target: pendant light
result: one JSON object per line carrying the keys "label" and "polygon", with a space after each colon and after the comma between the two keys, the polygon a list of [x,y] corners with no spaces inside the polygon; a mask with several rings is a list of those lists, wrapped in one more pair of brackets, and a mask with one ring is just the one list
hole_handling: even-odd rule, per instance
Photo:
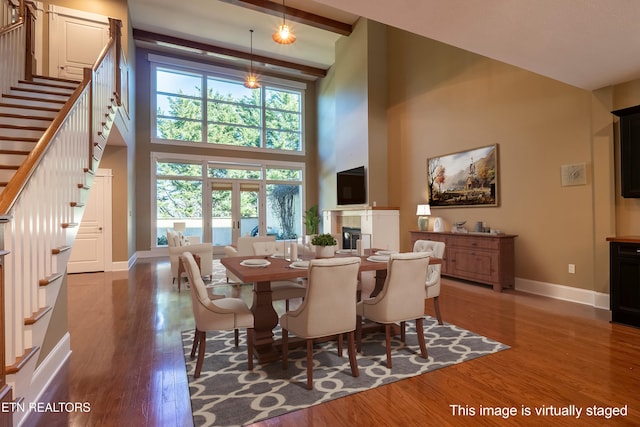
{"label": "pendant light", "polygon": [[283,0],[283,16],[282,25],[279,26],[278,30],[274,33],[272,37],[274,41],[280,44],[291,44],[295,42],[296,38],[285,21],[285,5]]}
{"label": "pendant light", "polygon": [[260,87],[257,76],[253,73],[253,53],[252,49],[253,29],[250,29],[250,38],[251,42],[250,49],[250,68],[249,73],[245,79],[244,86],[250,89],[256,89]]}

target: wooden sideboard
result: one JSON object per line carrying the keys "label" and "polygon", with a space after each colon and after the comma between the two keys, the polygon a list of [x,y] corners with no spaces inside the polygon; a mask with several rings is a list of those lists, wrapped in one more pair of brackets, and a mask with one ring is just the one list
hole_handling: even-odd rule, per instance
{"label": "wooden sideboard", "polygon": [[494,291],[500,292],[503,288],[513,288],[514,284],[515,261],[514,244],[516,235],[480,233],[458,233],[444,232],[410,231],[412,248],[416,240],[428,240],[444,242],[446,246],[442,266],[441,274],[447,276],[488,284],[493,286]]}

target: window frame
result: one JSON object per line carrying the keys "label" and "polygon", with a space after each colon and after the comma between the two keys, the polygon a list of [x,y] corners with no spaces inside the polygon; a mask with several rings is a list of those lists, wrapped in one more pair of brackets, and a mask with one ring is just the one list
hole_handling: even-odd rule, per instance
{"label": "window frame", "polygon": [[[260,147],[240,146],[208,142],[208,128],[209,124],[208,109],[208,80],[212,78],[237,83],[243,83],[246,72],[230,69],[208,64],[204,64],[153,54],[148,54],[150,65],[150,115],[151,143],[156,144],[177,146],[206,147],[212,149],[217,149],[306,156],[305,120],[306,114],[305,108],[307,83],[268,76],[261,76],[261,99],[259,107],[261,119],[260,132]],[[177,72],[201,74],[203,87],[200,99],[202,103],[201,134],[201,141],[187,141],[158,138],[157,133],[158,118],[157,113],[157,72],[158,68]],[[267,88],[289,92],[300,93],[300,131],[300,150],[286,150],[267,147],[267,132],[274,129],[267,128],[266,117],[266,110],[280,111],[291,113],[290,111],[268,108],[265,102],[265,93]]]}

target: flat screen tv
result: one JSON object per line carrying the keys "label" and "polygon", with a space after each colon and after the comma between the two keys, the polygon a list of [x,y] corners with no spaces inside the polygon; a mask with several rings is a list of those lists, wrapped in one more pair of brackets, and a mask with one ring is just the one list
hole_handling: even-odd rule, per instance
{"label": "flat screen tv", "polygon": [[337,173],[337,205],[346,205],[365,204],[367,200],[365,166],[342,171]]}

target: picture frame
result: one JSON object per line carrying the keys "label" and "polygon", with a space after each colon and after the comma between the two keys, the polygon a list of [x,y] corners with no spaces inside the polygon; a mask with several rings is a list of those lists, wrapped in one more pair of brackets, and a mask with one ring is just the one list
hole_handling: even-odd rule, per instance
{"label": "picture frame", "polygon": [[427,161],[428,198],[430,207],[494,207],[499,205],[498,190],[499,167],[498,156],[498,145],[495,144],[426,159]]}

